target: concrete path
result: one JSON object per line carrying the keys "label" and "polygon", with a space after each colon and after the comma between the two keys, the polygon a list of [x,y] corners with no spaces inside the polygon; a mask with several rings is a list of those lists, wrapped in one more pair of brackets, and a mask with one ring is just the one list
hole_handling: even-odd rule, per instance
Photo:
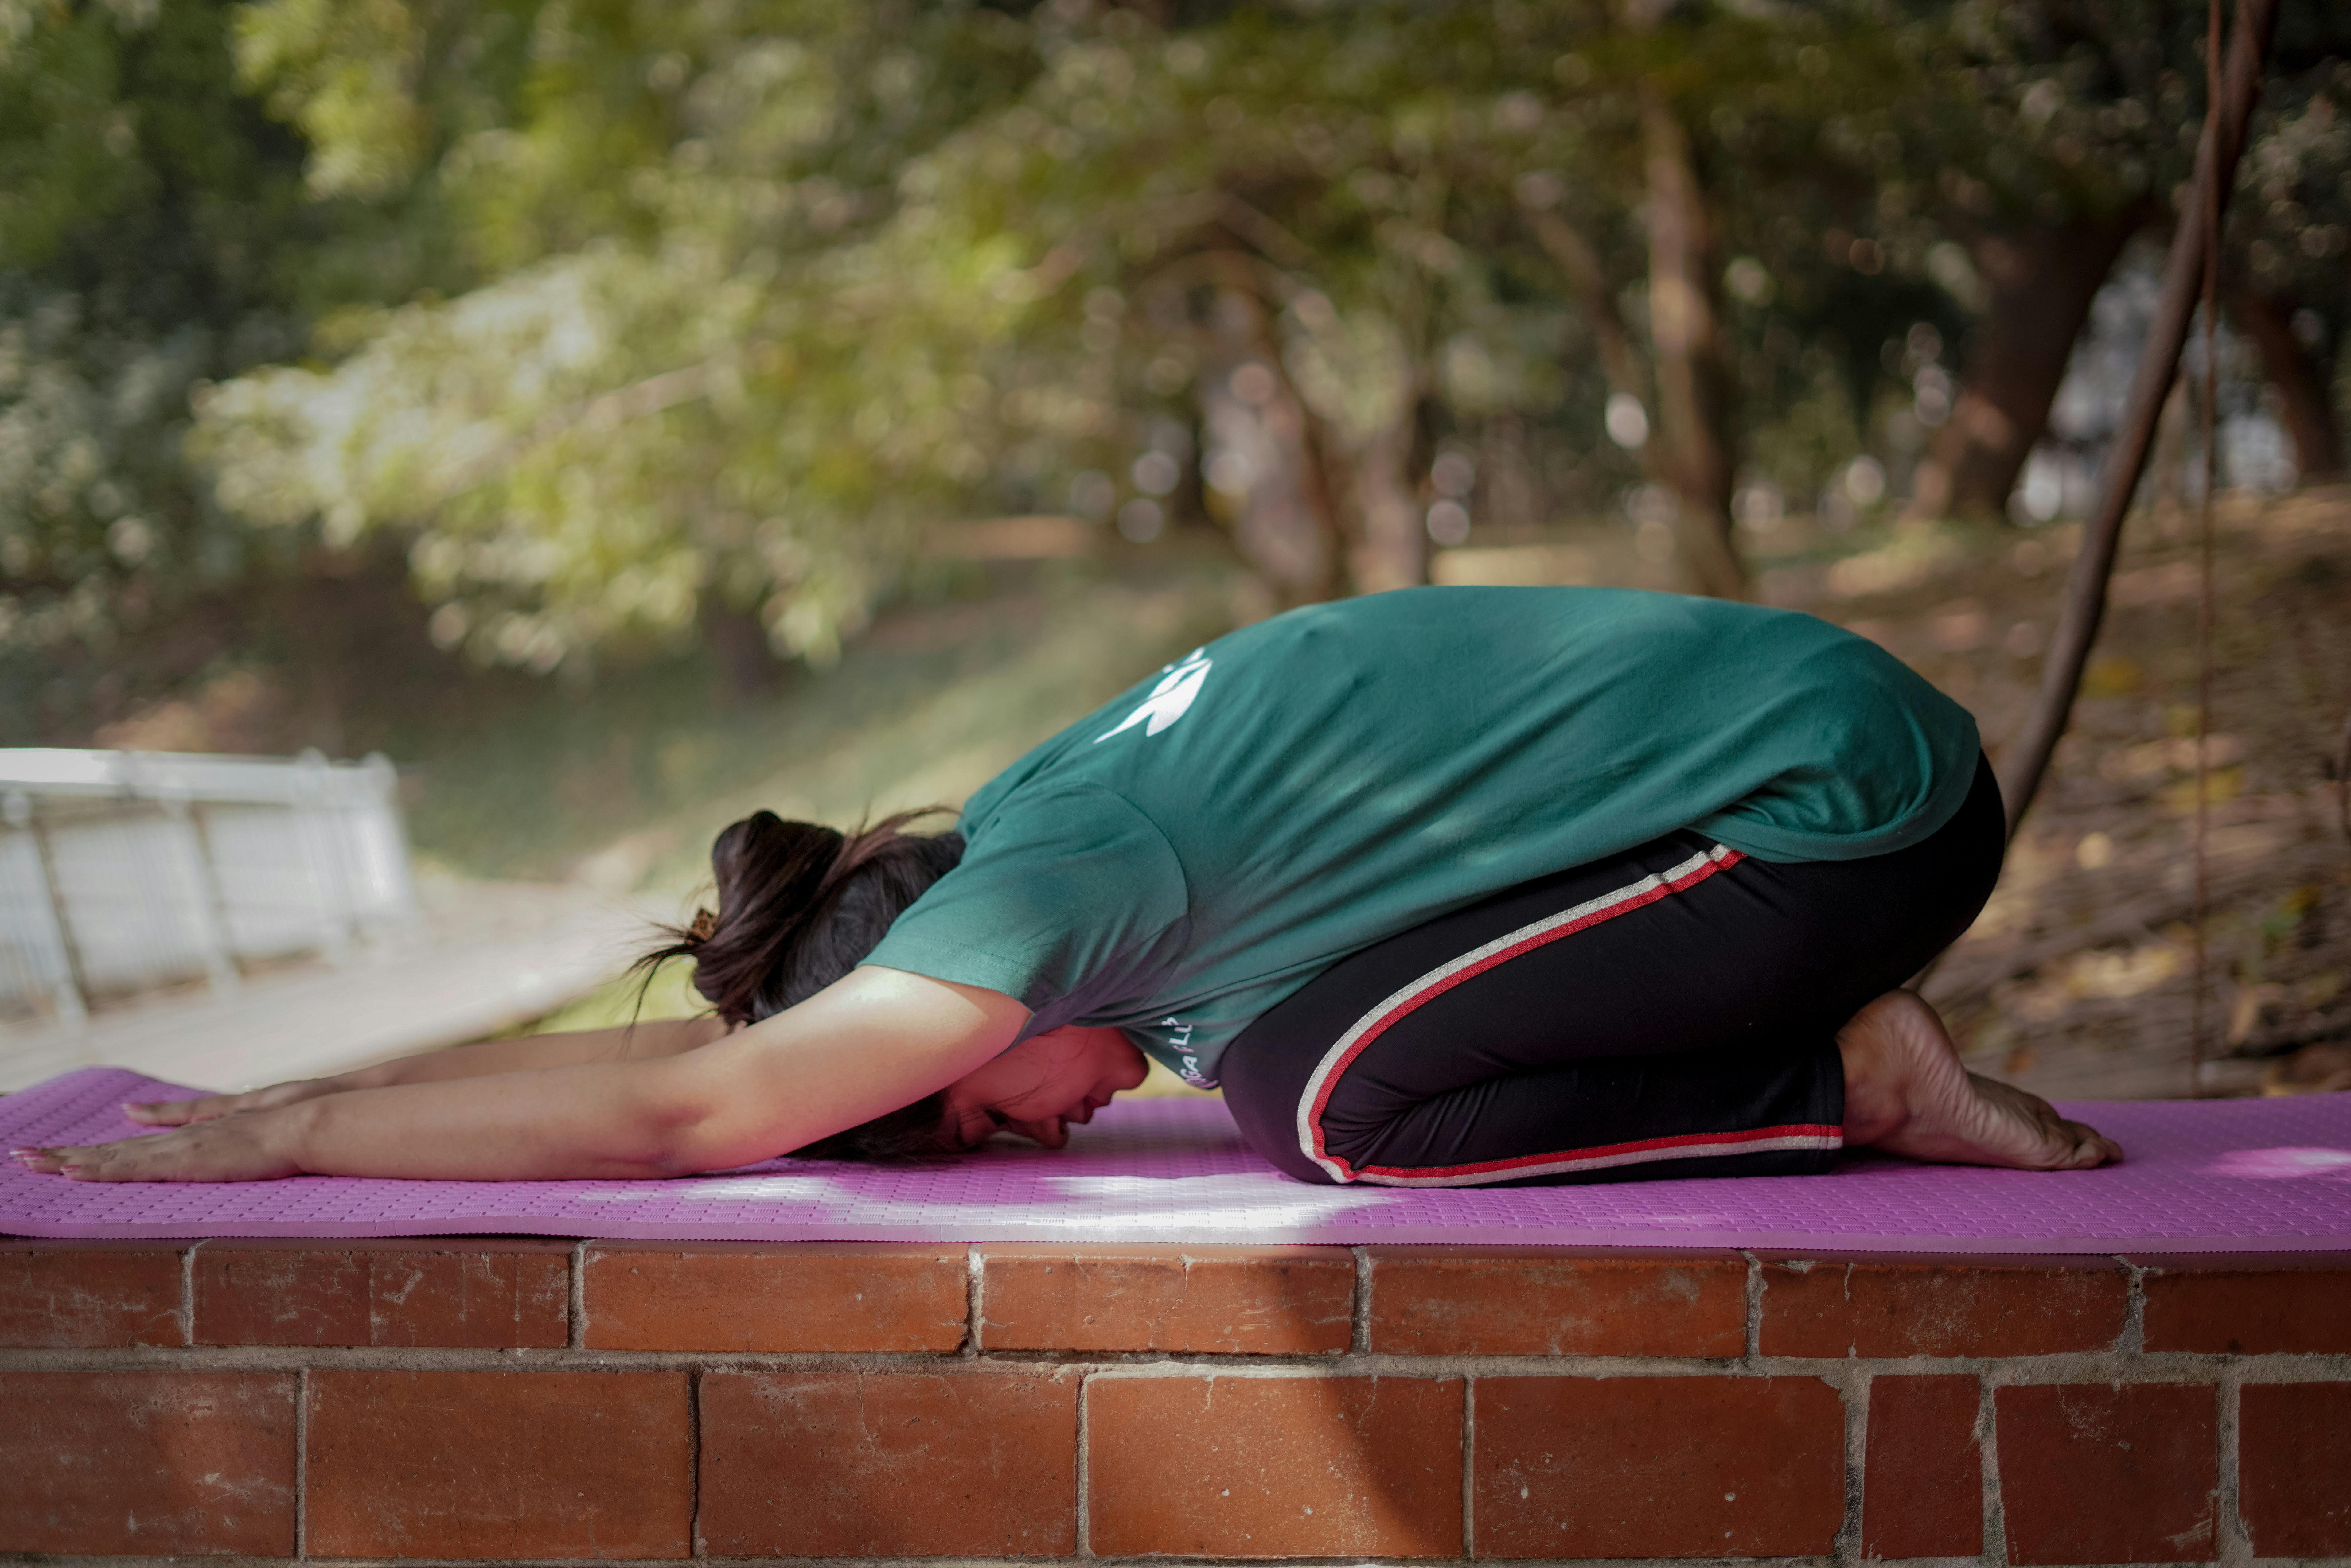
{"label": "concrete path", "polygon": [[198,1087],[230,1090],[342,1071],[394,1056],[460,1043],[546,1015],[618,974],[643,943],[649,912],[575,886],[442,882],[420,888],[426,916],[418,929],[393,942],[359,946],[340,967],[319,962],[247,977],[235,996],[220,998],[198,987],[99,1012],[78,1030],[50,1024],[0,1028],[0,1092],[85,1065],[118,1066]]}

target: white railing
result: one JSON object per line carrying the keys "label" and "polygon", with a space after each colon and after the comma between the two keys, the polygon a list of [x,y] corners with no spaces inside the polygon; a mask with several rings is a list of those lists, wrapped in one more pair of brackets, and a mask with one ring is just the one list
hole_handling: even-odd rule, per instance
{"label": "white railing", "polygon": [[237,988],[242,965],[311,952],[340,958],[350,946],[413,921],[416,912],[392,766],[379,755],[359,763],[331,763],[315,751],[289,759],[110,751],[0,748],[0,1015],[47,1012],[61,1021],[80,1021],[95,1001],[177,982],[207,979],[217,992]]}

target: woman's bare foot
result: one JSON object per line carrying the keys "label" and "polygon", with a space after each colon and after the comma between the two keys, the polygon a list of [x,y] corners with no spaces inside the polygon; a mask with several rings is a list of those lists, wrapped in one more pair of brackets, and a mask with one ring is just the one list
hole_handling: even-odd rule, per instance
{"label": "woman's bare foot", "polygon": [[1935,1009],[1911,992],[1896,989],[1865,1006],[1836,1035],[1845,1073],[1845,1143],[1925,1161],[2045,1170],[2085,1169],[2122,1159],[2120,1146],[2082,1124],[2065,1120],[2045,1101],[2030,1092],[1968,1072]]}

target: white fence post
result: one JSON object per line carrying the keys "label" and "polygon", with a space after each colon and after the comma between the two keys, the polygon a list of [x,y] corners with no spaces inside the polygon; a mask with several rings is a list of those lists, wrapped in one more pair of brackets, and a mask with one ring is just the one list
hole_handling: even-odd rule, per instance
{"label": "white fence post", "polygon": [[0,816],[28,852],[11,858],[29,867],[33,895],[20,902],[25,914],[25,948],[35,973],[29,977],[47,994],[58,1021],[76,1027],[87,1022],[87,1007],[78,981],[77,967],[47,849],[34,821],[30,797],[22,789],[10,789],[0,800]]}
{"label": "white fence post", "polygon": [[240,986],[242,962],[314,952],[342,961],[355,940],[413,923],[417,914],[392,765],[378,755],[362,763],[332,763],[314,750],[291,759],[27,748],[0,751],[0,998],[47,1004],[62,1021],[85,1018],[90,998],[201,975],[224,994]]}
{"label": "white fence post", "polygon": [[232,953],[223,904],[195,816],[183,794],[175,790],[165,793],[162,804],[180,872],[193,894],[193,930],[209,983],[217,995],[235,995],[242,979]]}

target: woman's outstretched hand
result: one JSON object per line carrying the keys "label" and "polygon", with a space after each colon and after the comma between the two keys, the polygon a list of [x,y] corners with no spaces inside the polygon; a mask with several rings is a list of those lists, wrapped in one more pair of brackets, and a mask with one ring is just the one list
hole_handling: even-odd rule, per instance
{"label": "woman's outstretched hand", "polygon": [[437,1180],[640,1179],[730,1168],[790,1150],[915,1101],[958,1080],[1012,1044],[1029,1009],[998,992],[865,966],[813,998],[747,1029],[726,1032],[692,1019],[663,1042],[674,1050],[580,1061],[580,1037],[560,1037],[545,1066],[376,1084],[368,1072],[186,1102],[141,1103],[134,1117],[172,1130],[101,1145],[11,1150],[27,1169],[88,1181],[246,1181],[303,1174]]}
{"label": "woman's outstretched hand", "polygon": [[176,1127],[250,1111],[273,1109],[341,1091],[350,1086],[329,1079],[293,1081],[240,1093],[201,1096],[182,1100],[124,1103],[121,1108],[127,1119],[146,1126]]}
{"label": "woman's outstretched hand", "polygon": [[170,1132],[91,1145],[12,1149],[11,1154],[27,1169],[84,1181],[196,1181],[214,1182],[262,1180],[300,1174],[300,1166],[284,1151],[276,1134],[281,1119],[264,1116],[230,1116],[195,1122]]}

